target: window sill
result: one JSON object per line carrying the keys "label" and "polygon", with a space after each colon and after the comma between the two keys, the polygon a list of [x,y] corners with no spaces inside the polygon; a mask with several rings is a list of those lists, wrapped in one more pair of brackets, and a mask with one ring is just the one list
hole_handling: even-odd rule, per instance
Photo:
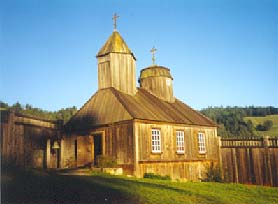
{"label": "window sill", "polygon": [[162,154],[161,150],[160,152],[153,152],[153,151],[150,153],[155,154]]}
{"label": "window sill", "polygon": [[208,153],[206,151],[204,152],[199,152],[200,155],[204,155]]}
{"label": "window sill", "polygon": [[184,152],[176,152],[176,154],[180,155],[184,155],[186,153]]}

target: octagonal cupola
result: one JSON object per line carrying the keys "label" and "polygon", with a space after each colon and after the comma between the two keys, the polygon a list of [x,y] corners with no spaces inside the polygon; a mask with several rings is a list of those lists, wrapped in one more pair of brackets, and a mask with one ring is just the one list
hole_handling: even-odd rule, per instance
{"label": "octagonal cupola", "polygon": [[139,81],[141,89],[142,88],[143,88],[162,100],[166,101],[171,103],[175,101],[175,99],[173,95],[173,86],[172,84],[173,78],[170,73],[170,69],[169,69],[165,67],[156,65],[152,65],[152,66],[146,68],[142,70],[141,71]]}

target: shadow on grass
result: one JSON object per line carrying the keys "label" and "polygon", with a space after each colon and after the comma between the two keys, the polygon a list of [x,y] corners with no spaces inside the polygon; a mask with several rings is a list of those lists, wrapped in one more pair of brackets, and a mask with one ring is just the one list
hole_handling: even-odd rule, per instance
{"label": "shadow on grass", "polygon": [[192,203],[224,203],[215,196],[202,193],[193,189],[176,186],[168,182],[165,182],[153,180],[136,180],[104,175],[80,176],[58,175],[57,172],[50,172],[34,170],[20,170],[10,169],[8,170],[2,170],[1,190],[2,196],[2,203],[43,203],[47,204],[58,203],[64,203],[68,204],[79,203],[92,203],[97,204],[104,203],[124,204],[126,203],[130,204],[145,203],[153,203],[153,199],[157,199],[157,203],[173,203],[172,196],[178,196],[180,200]]}
{"label": "shadow on grass", "polygon": [[57,173],[29,170],[27,171],[11,169],[2,169],[1,190],[1,203],[65,203],[69,204],[74,203],[116,203],[114,204],[123,203],[139,203],[139,200],[125,192],[109,187],[109,185],[98,182],[94,182],[94,179],[87,179],[90,177],[84,176],[62,176],[55,174]]}

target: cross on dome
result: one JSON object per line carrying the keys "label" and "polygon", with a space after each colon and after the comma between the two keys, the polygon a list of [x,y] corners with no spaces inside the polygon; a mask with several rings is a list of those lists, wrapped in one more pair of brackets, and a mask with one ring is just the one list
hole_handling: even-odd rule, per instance
{"label": "cross on dome", "polygon": [[119,18],[119,17],[115,12],[114,15],[112,19],[114,22],[114,30],[118,29],[117,28],[117,18]]}
{"label": "cross on dome", "polygon": [[150,51],[152,54],[152,60],[154,66],[155,64],[155,53],[157,50],[154,46]]}

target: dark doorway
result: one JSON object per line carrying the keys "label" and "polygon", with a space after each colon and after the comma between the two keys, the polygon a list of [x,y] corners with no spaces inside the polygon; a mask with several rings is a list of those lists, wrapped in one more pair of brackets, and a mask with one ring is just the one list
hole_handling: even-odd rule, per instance
{"label": "dark doorway", "polygon": [[102,135],[100,134],[96,135],[94,135],[94,164],[97,165],[98,165],[98,156],[101,155],[102,155]]}
{"label": "dark doorway", "polygon": [[75,154],[75,162],[77,162],[77,156],[78,152],[77,143],[77,138],[74,142]]}

